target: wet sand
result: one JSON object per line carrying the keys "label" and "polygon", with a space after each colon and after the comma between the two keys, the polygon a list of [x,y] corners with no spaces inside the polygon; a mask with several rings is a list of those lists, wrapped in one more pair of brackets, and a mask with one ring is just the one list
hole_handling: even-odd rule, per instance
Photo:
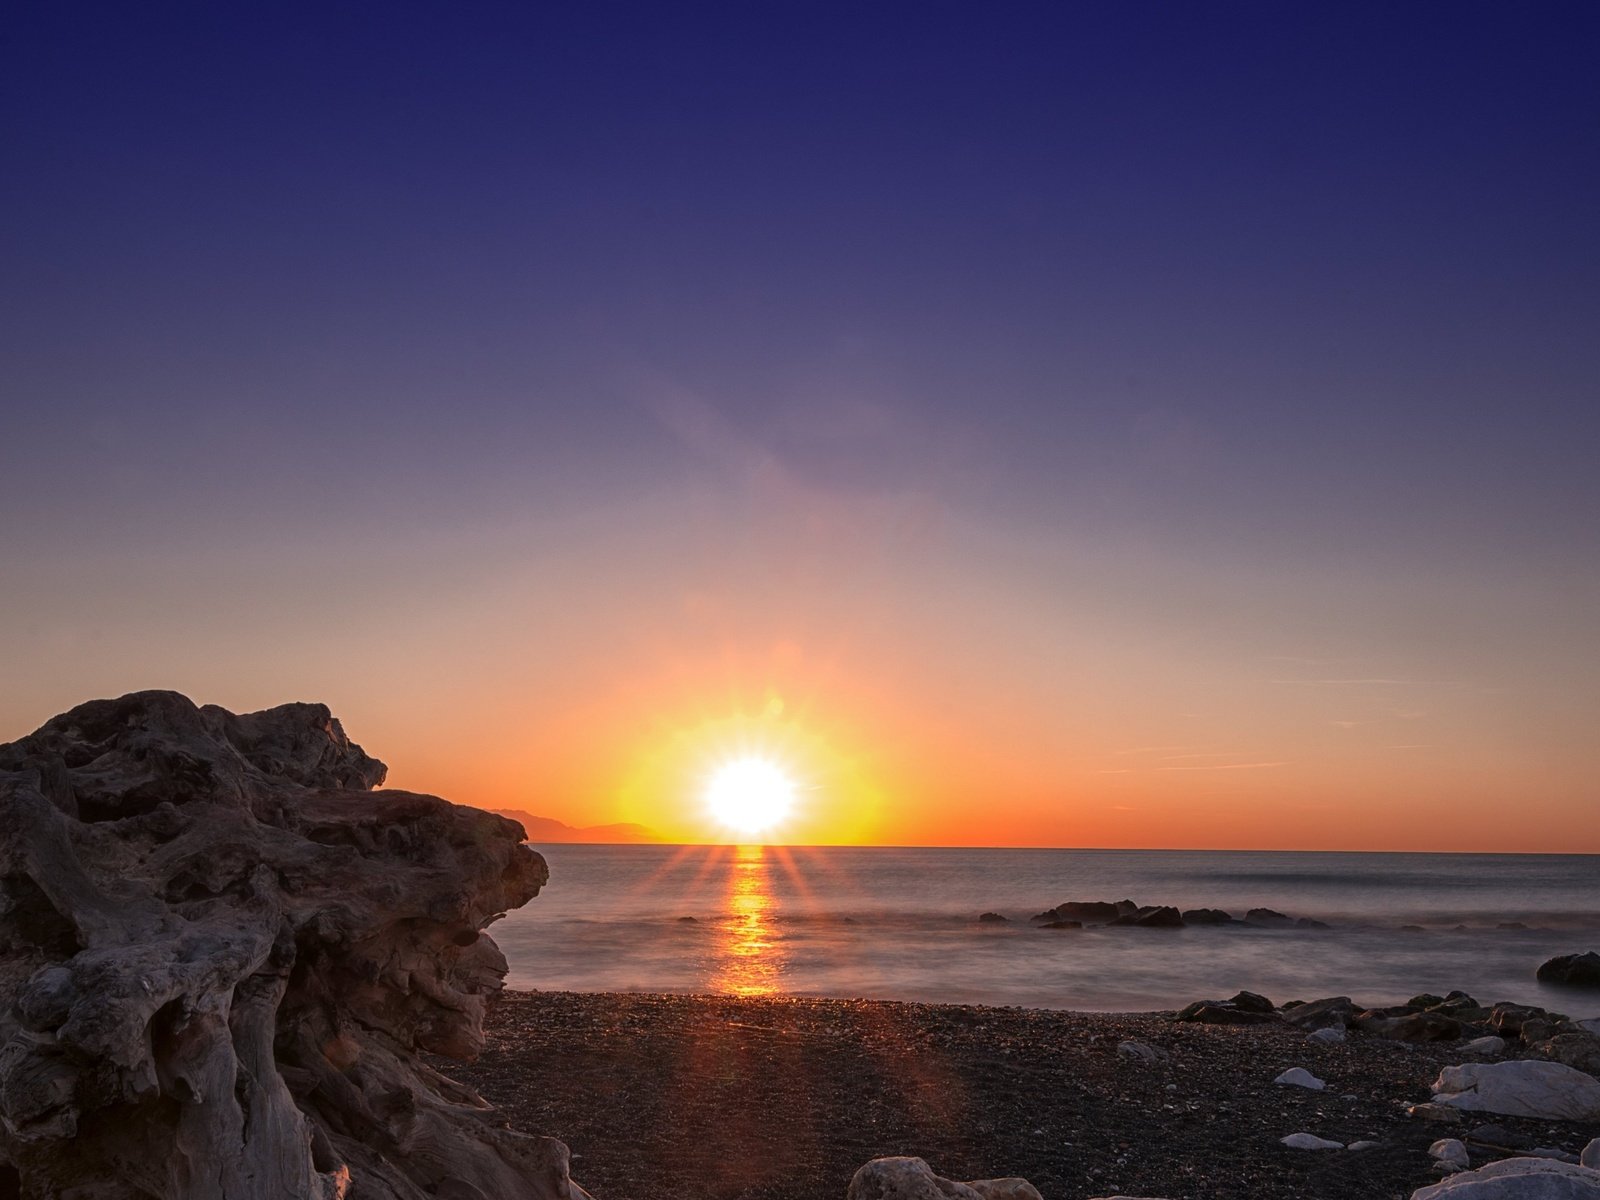
{"label": "wet sand", "polygon": [[[1322,1046],[1286,1025],[1227,1027],[1175,1023],[1167,1016],[794,998],[507,992],[489,1013],[487,1050],[476,1064],[449,1068],[500,1107],[517,1128],[561,1137],[573,1151],[572,1175],[601,1200],[842,1200],[855,1168],[877,1155],[917,1154],[950,1179],[1026,1176],[1048,1200],[1073,1200],[1118,1194],[1190,1200],[1385,1200],[1437,1180],[1425,1149],[1438,1137],[1457,1136],[1478,1122],[1446,1127],[1410,1118],[1404,1105],[1424,1101],[1439,1066],[1462,1060],[1447,1044],[1409,1045],[1356,1034],[1342,1045]],[[1579,1125],[1487,1117],[1543,1145],[1575,1149],[1600,1131]],[[1375,1139],[1381,1147],[1359,1151],[1295,1151],[1277,1140],[1300,1130],[1342,1142]],[[1323,1093],[1273,1084],[1273,1078],[1297,1065],[1328,1082]],[[1117,1052],[1130,1039],[1166,1053],[1164,1061],[1143,1064]]]}

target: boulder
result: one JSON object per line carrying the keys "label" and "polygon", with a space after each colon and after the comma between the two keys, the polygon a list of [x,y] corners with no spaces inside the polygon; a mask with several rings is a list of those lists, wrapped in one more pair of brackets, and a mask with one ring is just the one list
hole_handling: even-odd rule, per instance
{"label": "boulder", "polygon": [[1559,956],[1547,960],[1537,969],[1536,978],[1542,982],[1580,988],[1600,988],[1600,953],[1592,952]]}
{"label": "boulder", "polygon": [[1342,996],[1322,999],[1285,1007],[1281,1012],[1282,1018],[1300,1029],[1313,1030],[1331,1027],[1345,1028],[1354,1026],[1356,1016],[1361,1010],[1347,997]]}
{"label": "boulder", "polygon": [[1533,1051],[1546,1058],[1600,1078],[1600,1036],[1574,1029],[1556,1035],[1532,1046]]}
{"label": "boulder", "polygon": [[980,1180],[963,1183],[946,1179],[935,1174],[924,1160],[914,1157],[886,1157],[872,1160],[858,1169],[848,1185],[847,1200],[1042,1200],[1040,1194],[1025,1180],[1016,1177]]}
{"label": "boulder", "polygon": [[587,1196],[568,1176],[568,1149],[558,1141],[513,1132],[482,1099],[421,1061],[424,1053],[469,1060],[482,1048],[484,1004],[500,989],[507,963],[483,928],[540,892],[548,870],[515,821],[425,795],[379,789],[387,769],[351,741],[324,705],[295,704],[239,715],[168,692],[146,692],[81,705],[0,751],[0,1162],[19,1174],[22,1195],[90,1200],[160,1200],[449,1196],[565,1200]]}
{"label": "boulder", "polygon": [[1266,1014],[1272,1014],[1276,1011],[1275,1007],[1269,999],[1257,993],[1241,990],[1227,1001],[1235,1007],[1244,1011]]}
{"label": "boulder", "polygon": [[1278,1019],[1275,1013],[1260,1013],[1238,1008],[1228,1001],[1204,1000],[1194,1002],[1178,1012],[1175,1019],[1179,1021],[1206,1024],[1237,1025],[1273,1023]]}
{"label": "boulder", "polygon": [[1527,1060],[1490,1063],[1473,1063],[1443,1068],[1432,1086],[1436,1103],[1463,1110],[1542,1119],[1582,1121],[1600,1120],[1600,1080],[1561,1063]]}
{"label": "boulder", "polygon": [[1412,1193],[1411,1200],[1600,1200],[1600,1171],[1537,1157],[1518,1157],[1498,1161],[1472,1171],[1459,1172],[1438,1183],[1420,1189]]}
{"label": "boulder", "polygon": [[1542,1008],[1505,1002],[1492,1005],[1489,1023],[1497,1034],[1508,1037],[1519,1036],[1524,1022],[1534,1018],[1547,1018],[1550,1014]]}

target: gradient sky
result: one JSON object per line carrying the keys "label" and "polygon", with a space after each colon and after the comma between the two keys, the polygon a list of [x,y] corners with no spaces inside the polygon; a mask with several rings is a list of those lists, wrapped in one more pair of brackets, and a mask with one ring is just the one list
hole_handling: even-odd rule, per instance
{"label": "gradient sky", "polygon": [[0,52],[5,171],[0,172],[0,741],[88,698],[162,686],[236,709],[324,700],[403,787],[585,823],[641,821],[676,839],[710,838],[697,798],[707,766],[743,747],[776,757],[800,779],[806,801],[784,838],[922,843],[1600,851],[1600,8],[1592,4],[916,5],[36,5],[11,17]]}

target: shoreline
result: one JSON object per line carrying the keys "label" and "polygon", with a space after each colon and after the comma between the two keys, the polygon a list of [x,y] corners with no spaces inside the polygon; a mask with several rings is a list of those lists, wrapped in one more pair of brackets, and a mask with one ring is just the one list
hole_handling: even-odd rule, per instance
{"label": "shoreline", "polygon": [[[1407,1115],[1441,1068],[1464,1060],[1451,1043],[1406,1043],[1353,1033],[1344,1044],[1320,1045],[1289,1024],[1213,1025],[1176,1022],[1170,1012],[1108,1013],[877,1000],[506,990],[488,1010],[485,1051],[474,1065],[448,1064],[447,1073],[475,1087],[518,1128],[559,1137],[573,1152],[572,1175],[600,1200],[842,1200],[853,1171],[873,1157],[916,1154],[949,1179],[1025,1176],[1050,1200],[1125,1194],[1187,1200],[1372,1200],[1400,1197],[1437,1180],[1427,1146],[1490,1120],[1535,1145],[1575,1150],[1600,1130],[1570,1123],[1491,1117],[1446,1127]],[[1377,1141],[1371,1150],[1307,1152],[1285,1148],[1279,1138],[1304,1131],[1341,1142]],[[1328,1083],[1325,1092],[1274,1084],[1277,1075],[1301,1066]],[[1151,1047],[1152,1062],[1118,1049],[1125,1041]]]}

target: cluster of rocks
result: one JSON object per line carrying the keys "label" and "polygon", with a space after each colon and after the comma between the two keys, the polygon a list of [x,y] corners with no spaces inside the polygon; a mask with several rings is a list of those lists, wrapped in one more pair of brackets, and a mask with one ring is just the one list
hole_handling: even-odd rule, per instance
{"label": "cluster of rocks", "polygon": [[[1252,908],[1240,919],[1225,911],[1213,908],[1180,909],[1169,905],[1142,905],[1126,899],[1119,901],[1068,901],[1030,917],[1032,924],[1051,929],[1075,929],[1090,925],[1118,927],[1177,928],[1197,926],[1245,925],[1261,928],[1327,929],[1326,923],[1307,918],[1294,918],[1268,908]],[[983,914],[980,920],[1005,919],[997,914]]]}
{"label": "cluster of rocks", "polygon": [[427,795],[379,789],[387,769],[350,740],[324,705],[292,704],[241,716],[165,691],[83,704],[0,750],[0,1195],[83,1200],[321,1200],[518,1197],[522,1200],[581,1200],[562,1142],[518,1133],[471,1089],[436,1072],[423,1053],[470,1060],[482,1047],[485,1002],[501,988],[507,962],[482,929],[541,890],[548,870],[514,821]]}
{"label": "cluster of rocks", "polygon": [[1600,1072],[1600,1021],[1576,1021],[1540,1007],[1503,1002],[1485,1006],[1463,991],[1453,991],[1444,997],[1423,993],[1398,1006],[1366,1007],[1342,996],[1275,1005],[1263,996],[1243,990],[1227,1000],[1197,1000],[1175,1014],[1176,1020],[1209,1024],[1261,1024],[1281,1022],[1303,1029],[1320,1041],[1343,1040],[1346,1030],[1406,1042],[1462,1042],[1471,1053],[1489,1055],[1504,1053],[1510,1047],[1585,1071]]}

